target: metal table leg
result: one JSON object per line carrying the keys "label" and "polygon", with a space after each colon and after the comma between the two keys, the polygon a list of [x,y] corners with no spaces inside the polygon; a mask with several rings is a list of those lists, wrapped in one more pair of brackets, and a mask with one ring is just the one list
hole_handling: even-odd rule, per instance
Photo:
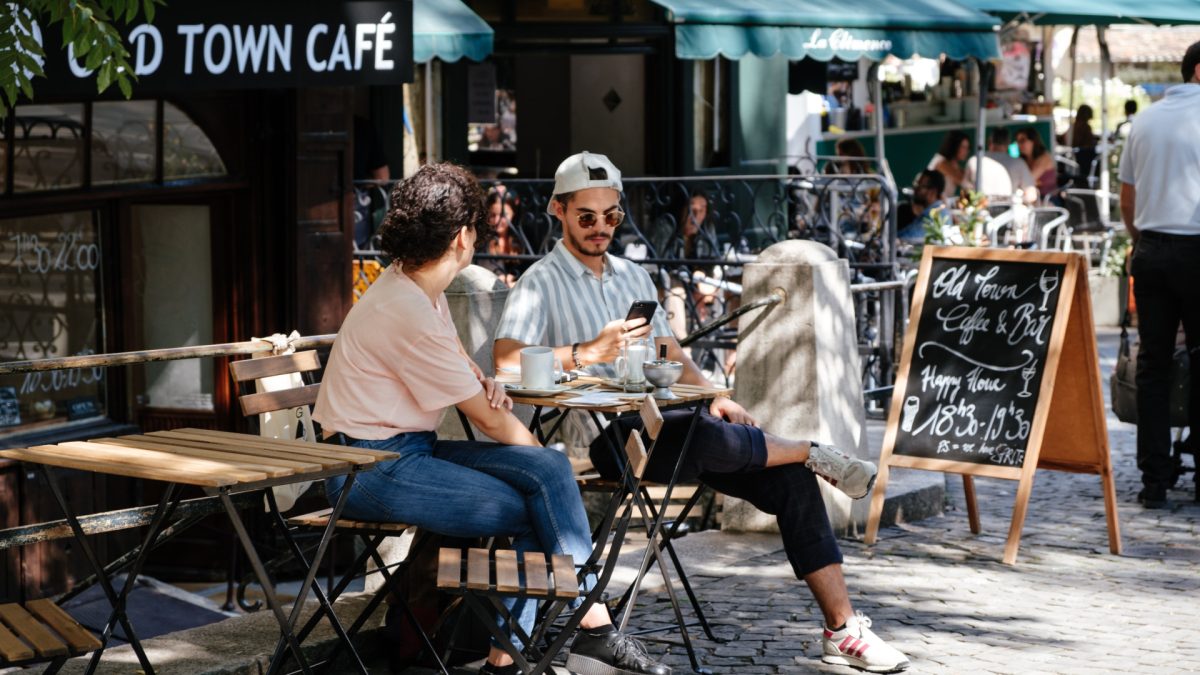
{"label": "metal table leg", "polygon": [[57,502],[62,509],[77,542],[92,569],[112,608],[109,618],[101,635],[101,647],[93,653],[86,672],[90,675],[96,671],[101,657],[118,622],[122,626],[145,674],[153,675],[154,670],[126,613],[126,601],[151,549],[162,531],[168,517],[180,500],[178,484],[168,483],[149,526],[145,537],[128,571],[120,593],[116,592],[103,565],[99,561],[80,524],[77,516],[62,492],[50,466],[39,464]]}

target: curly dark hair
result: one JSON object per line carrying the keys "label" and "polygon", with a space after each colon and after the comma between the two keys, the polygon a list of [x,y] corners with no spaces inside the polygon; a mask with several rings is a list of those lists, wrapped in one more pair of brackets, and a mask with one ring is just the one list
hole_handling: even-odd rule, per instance
{"label": "curly dark hair", "polygon": [[477,235],[476,250],[482,250],[493,233],[487,221],[483,191],[474,176],[464,168],[452,163],[438,163],[424,166],[416,174],[396,184],[392,190],[389,210],[380,229],[381,247],[384,253],[410,269],[419,268],[445,254],[460,229],[465,226],[473,229]]}

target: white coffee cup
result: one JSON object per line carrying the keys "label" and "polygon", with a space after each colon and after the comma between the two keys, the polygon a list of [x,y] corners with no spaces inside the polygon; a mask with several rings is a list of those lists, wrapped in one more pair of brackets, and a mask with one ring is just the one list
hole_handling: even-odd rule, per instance
{"label": "white coffee cup", "polygon": [[521,371],[521,383],[523,387],[531,389],[548,389],[553,387],[561,377],[563,370],[561,361],[555,357],[552,349],[548,347],[535,346],[522,348],[520,353]]}

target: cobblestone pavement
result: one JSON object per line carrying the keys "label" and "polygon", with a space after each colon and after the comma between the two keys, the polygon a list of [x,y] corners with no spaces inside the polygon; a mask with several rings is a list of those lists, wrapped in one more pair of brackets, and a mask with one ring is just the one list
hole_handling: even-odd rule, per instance
{"label": "cobblestone pavement", "polygon": [[[874,619],[874,630],[910,656],[912,673],[996,673],[1195,672],[1200,670],[1200,516],[1190,473],[1170,495],[1175,507],[1162,511],[1145,510],[1135,502],[1141,476],[1135,465],[1135,429],[1110,416],[1108,421],[1117,488],[1124,555],[1109,554],[1099,477],[1045,471],[1037,474],[1016,566],[1000,562],[1018,484],[995,479],[975,479],[984,533],[970,534],[960,477],[948,474],[946,515],[883,530],[876,546],[866,547],[859,538],[844,539],[845,573],[855,607]],[[777,536],[702,533],[712,560],[686,555],[692,578],[725,644],[697,640],[703,664],[719,673],[857,672],[820,663],[820,614],[808,591],[792,577]],[[668,619],[664,595],[650,595],[634,622],[644,626]],[[1103,330],[1100,339],[1104,384],[1116,358],[1116,333]],[[681,647],[670,646],[667,659],[680,673],[691,670]],[[652,652],[663,654],[663,645],[652,645]]]}

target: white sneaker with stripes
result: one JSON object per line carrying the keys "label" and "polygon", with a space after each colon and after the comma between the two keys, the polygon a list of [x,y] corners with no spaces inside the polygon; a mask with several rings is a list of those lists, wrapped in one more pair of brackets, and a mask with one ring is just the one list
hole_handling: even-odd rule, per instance
{"label": "white sneaker with stripes", "polygon": [[910,665],[906,655],[887,644],[870,630],[871,620],[860,612],[856,612],[855,616],[850,617],[842,630],[835,631],[825,628],[823,632],[823,661],[830,664],[851,666],[865,671],[879,673],[889,673],[903,671]]}
{"label": "white sneaker with stripes", "polygon": [[853,499],[861,499],[869,493],[874,484],[877,474],[877,468],[874,463],[856,458],[833,446],[811,442],[809,457],[805,464],[811,471],[842,491]]}

